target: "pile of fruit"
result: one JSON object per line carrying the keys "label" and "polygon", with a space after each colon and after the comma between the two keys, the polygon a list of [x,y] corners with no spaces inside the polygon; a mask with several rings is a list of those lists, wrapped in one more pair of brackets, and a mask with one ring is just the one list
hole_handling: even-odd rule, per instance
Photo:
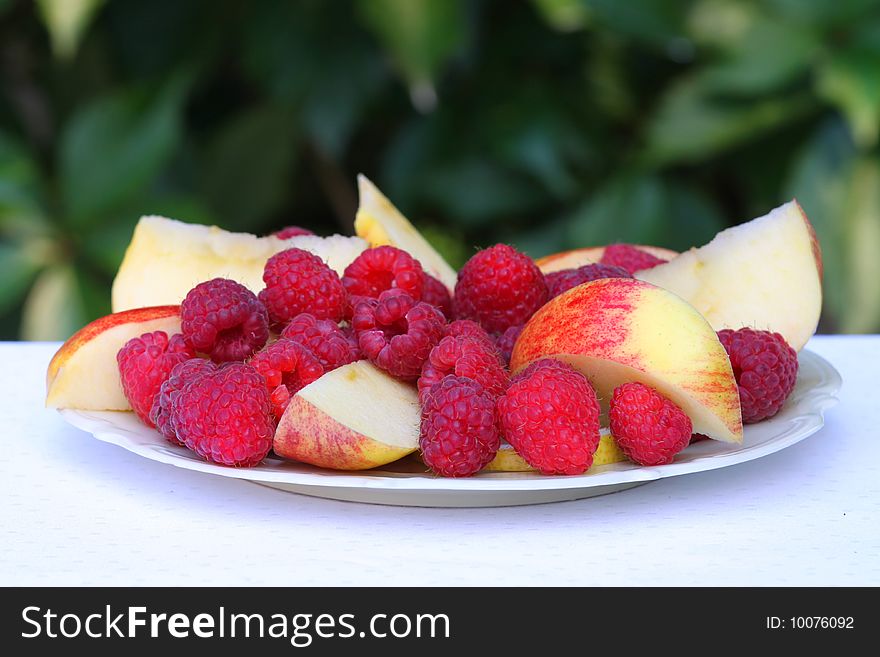
{"label": "pile of fruit", "polygon": [[595,466],[626,460],[649,466],[669,463],[695,439],[742,443],[743,425],[776,415],[796,385],[798,351],[815,331],[821,305],[821,256],[813,229],[794,200],[765,216],[719,233],[709,244],[680,254],[662,248],[621,244],[581,249],[533,260],[504,243],[479,251],[456,273],[371,182],[362,177],[354,237],[319,237],[295,226],[265,238],[149,216],[140,221],[113,285],[113,313],[84,327],[61,347],[48,367],[46,404],[59,408],[131,412],[170,441],[220,465],[257,466],[269,454],[340,471],[374,468],[414,454],[438,476],[462,477],[485,471],[535,471],[551,475],[580,475]]}

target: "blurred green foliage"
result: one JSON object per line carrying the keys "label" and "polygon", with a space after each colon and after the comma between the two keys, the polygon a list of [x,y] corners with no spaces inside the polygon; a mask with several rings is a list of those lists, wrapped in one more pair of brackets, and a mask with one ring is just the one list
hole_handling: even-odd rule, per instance
{"label": "blurred green foliage", "polygon": [[4,338],[52,339],[66,336],[88,319],[108,311],[110,282],[139,215],[152,212],[261,234],[294,223],[325,233],[350,231],[356,202],[355,173],[368,173],[457,265],[479,245],[508,240],[535,256],[583,245],[625,240],[681,249],[706,242],[719,229],[755,217],[796,195],[819,233],[826,261],[824,330],[854,332],[880,330],[880,3],[874,0],[531,0],[371,0],[343,1],[127,0],[0,0],[0,330]]}

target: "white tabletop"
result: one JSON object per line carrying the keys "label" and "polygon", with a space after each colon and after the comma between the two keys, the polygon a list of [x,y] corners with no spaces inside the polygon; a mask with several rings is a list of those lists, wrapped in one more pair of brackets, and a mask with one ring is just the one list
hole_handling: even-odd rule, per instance
{"label": "white tabletop", "polygon": [[375,506],[306,497],[153,462],[96,439],[64,423],[57,413],[43,408],[45,368],[57,344],[0,343],[0,418],[3,424],[0,467],[0,585],[836,585],[880,585],[880,395],[877,384],[880,336],[814,338],[807,347],[833,362],[845,380],[840,403],[827,413],[825,429],[780,453],[721,470],[670,478],[612,495],[550,505],[485,509],[436,509]]}

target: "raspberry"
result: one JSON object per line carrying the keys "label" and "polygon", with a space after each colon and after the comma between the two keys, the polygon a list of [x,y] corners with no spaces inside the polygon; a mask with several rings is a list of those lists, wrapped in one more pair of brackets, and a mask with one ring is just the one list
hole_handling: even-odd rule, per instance
{"label": "raspberry", "polygon": [[263,274],[263,280],[266,287],[258,294],[268,311],[273,326],[283,326],[300,313],[307,312],[319,319],[329,319],[335,322],[342,320],[347,311],[347,299],[345,290],[339,277],[321,258],[305,250],[294,248],[274,254],[266,263]]}
{"label": "raspberry", "polygon": [[509,366],[511,356],[513,348],[524,327],[524,325],[510,327],[503,333],[496,338],[496,346],[501,356],[505,366]]}
{"label": "raspberry", "polygon": [[531,259],[507,245],[499,244],[477,253],[464,266],[459,273],[453,301],[454,316],[459,319],[474,319],[489,333],[501,333],[511,326],[524,324],[548,299],[548,291],[543,275]]}
{"label": "raspberry", "polygon": [[181,305],[182,334],[198,352],[207,354],[216,362],[244,360],[265,345],[269,335],[267,310],[252,292],[242,285],[229,279],[216,278],[196,285],[186,296]]}
{"label": "raspberry", "polygon": [[174,400],[185,385],[206,373],[215,371],[217,366],[211,361],[201,358],[190,358],[174,366],[169,376],[162,384],[159,391],[154,400],[150,413],[150,419],[161,433],[173,443],[183,445],[177,438],[174,426],[172,409]]}
{"label": "raspberry", "polygon": [[287,226],[271,234],[280,239],[287,239],[299,236],[312,236],[316,234],[308,229],[297,226]]}
{"label": "raspberry", "polygon": [[435,306],[443,312],[444,316],[448,318],[452,317],[452,298],[448,289],[442,282],[430,275],[424,274],[425,281],[421,300]]}
{"label": "raspberry", "polygon": [[326,372],[360,359],[360,355],[356,340],[351,339],[337,324],[328,320],[320,320],[309,314],[304,313],[293,318],[280,335],[301,344],[314,354]]}
{"label": "raspberry", "polygon": [[389,290],[382,293],[378,300],[365,300],[357,303],[352,321],[362,354],[378,367],[401,379],[415,381],[435,344],[440,340],[444,325],[444,316],[435,306],[422,302],[417,302],[411,297],[397,290]]}
{"label": "raspberry", "polygon": [[652,268],[660,264],[667,262],[667,260],[657,257],[630,244],[612,244],[605,248],[600,263],[608,265],[619,266],[631,274],[641,270]]}
{"label": "raspberry", "polygon": [[291,397],[299,390],[320,377],[324,372],[322,365],[311,351],[300,343],[288,338],[281,338],[251,358],[249,363],[265,380],[265,384],[270,394],[273,407],[273,412],[276,418],[280,418],[287,406]]}
{"label": "raspberry", "polygon": [[193,349],[180,334],[173,334],[170,339],[165,331],[155,331],[130,339],[117,353],[117,362],[123,391],[133,410],[144,423],[151,427],[155,425],[150,418],[150,411],[163,383],[177,364],[195,356]]}
{"label": "raspberry", "polygon": [[551,299],[578,285],[602,278],[632,278],[631,274],[625,269],[618,266],[597,263],[582,266],[576,269],[570,269],[562,270],[545,275],[545,279]]}
{"label": "raspberry", "polygon": [[632,460],[641,465],[653,466],[671,463],[675,455],[689,445],[692,433],[692,423],[688,416],[675,404],[652,388],[641,383],[627,383],[615,388],[610,401],[609,420],[610,430],[621,450]]}
{"label": "raspberry", "polygon": [[737,330],[725,329],[718,332],[718,337],[728,354],[739,389],[743,423],[754,423],[773,416],[779,411],[795,387],[798,370],[797,354],[780,334],[747,328]]}
{"label": "raspberry", "polygon": [[438,475],[450,477],[460,477],[472,475],[487,465],[495,456],[500,446],[500,436],[496,419],[494,398],[472,379],[449,375],[433,386],[423,409],[419,444],[424,462]]}
{"label": "raspberry", "polygon": [[568,365],[551,359],[544,359],[535,363],[513,379],[507,391],[498,399],[497,406],[502,432],[505,438],[530,465],[544,474],[574,475],[583,473],[590,468],[600,440],[599,425],[600,410],[595,391],[585,377]]}
{"label": "raspberry", "polygon": [[452,374],[456,376],[469,378],[480,384],[486,392],[497,398],[507,387],[508,376],[495,348],[476,338],[463,336],[459,337],[448,336],[443,338],[431,351],[422,368],[418,383],[419,396],[423,404],[431,388],[447,375]]}
{"label": "raspberry", "polygon": [[173,420],[178,439],[187,447],[205,459],[228,466],[254,466],[261,462],[271,447],[275,428],[269,396],[264,379],[252,366],[242,363],[227,363],[212,372],[206,373],[185,385],[172,402]]}
{"label": "raspberry", "polygon": [[345,288],[353,298],[353,306],[358,297],[377,299],[385,290],[398,289],[416,300],[421,299],[425,285],[425,275],[419,262],[407,253],[393,246],[386,245],[365,250],[347,266],[344,272],[342,282]]}
{"label": "raspberry", "polygon": [[443,337],[452,336],[458,337],[461,336],[472,337],[484,342],[488,345],[494,346],[495,342],[489,334],[477,323],[471,320],[454,320],[444,327],[443,333]]}

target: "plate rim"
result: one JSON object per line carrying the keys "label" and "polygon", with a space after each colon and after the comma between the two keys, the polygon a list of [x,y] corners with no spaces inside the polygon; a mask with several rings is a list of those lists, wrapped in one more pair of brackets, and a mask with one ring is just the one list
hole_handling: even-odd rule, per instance
{"label": "plate rim", "polygon": [[292,463],[296,468],[309,467],[308,471],[262,469],[258,466],[251,468],[232,468],[178,455],[176,448],[155,432],[162,441],[147,441],[125,428],[113,423],[110,419],[128,411],[86,411],[71,409],[59,409],[60,416],[69,424],[92,435],[100,441],[116,445],[147,459],[184,469],[265,484],[282,484],[322,488],[364,488],[400,492],[411,491],[445,493],[580,489],[635,482],[649,482],[664,478],[723,468],[757,459],[789,447],[813,434],[823,427],[825,412],[839,402],[838,394],[842,385],[842,377],[830,362],[814,352],[805,349],[798,354],[822,375],[815,385],[803,392],[797,406],[806,408],[787,422],[787,427],[778,435],[762,443],[698,457],[692,460],[659,466],[639,466],[624,464],[627,468],[615,469],[616,464],[601,466],[582,475],[564,476],[551,476],[534,473],[515,473],[493,472],[466,478],[445,478],[427,474],[423,476],[390,472],[379,468],[365,471],[336,471]]}

